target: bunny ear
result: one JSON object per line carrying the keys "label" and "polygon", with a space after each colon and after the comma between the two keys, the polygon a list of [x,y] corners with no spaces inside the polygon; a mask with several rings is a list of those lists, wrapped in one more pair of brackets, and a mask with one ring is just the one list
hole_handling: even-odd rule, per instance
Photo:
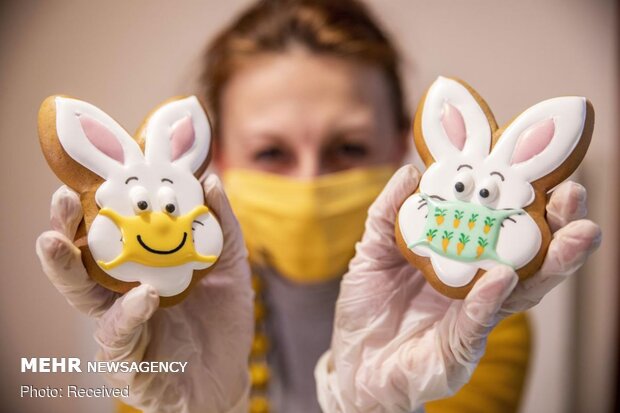
{"label": "bunny ear", "polygon": [[506,128],[493,149],[490,157],[508,166],[529,182],[533,182],[549,174],[561,166],[576,148],[583,133],[587,112],[587,106],[586,99],[582,97],[561,97],[544,101],[533,106],[520,115]]}
{"label": "bunny ear", "polygon": [[145,155],[148,162],[171,162],[189,170],[194,173],[204,165],[209,153],[211,141],[211,132],[207,116],[196,97],[193,96],[165,104],[159,108],[152,114],[147,122],[145,133]]}
{"label": "bunny ear", "polygon": [[423,144],[428,150],[433,158],[437,161],[450,158],[461,153],[468,155],[484,157],[490,151],[492,130],[488,119],[479,102],[465,85],[455,80],[443,77],[439,77],[428,90],[422,106],[421,121],[422,142],[416,141],[416,145]]}
{"label": "bunny ear", "polygon": [[55,97],[56,119],[56,132],[61,145],[68,155],[83,166],[105,179],[107,179],[113,171],[124,165],[139,162],[142,158],[142,154],[138,145],[124,129],[106,113],[89,103],[75,99],[63,97]]}

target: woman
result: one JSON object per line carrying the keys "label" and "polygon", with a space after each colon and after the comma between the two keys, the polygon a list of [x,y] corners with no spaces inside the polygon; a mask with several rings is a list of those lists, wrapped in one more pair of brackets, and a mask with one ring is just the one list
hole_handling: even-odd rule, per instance
{"label": "woman", "polygon": [[[294,412],[335,411],[412,411],[430,400],[453,395],[474,373],[468,385],[454,398],[427,404],[427,411],[516,411],[527,363],[528,329],[523,315],[502,321],[490,339],[487,354],[474,374],[491,327],[510,314],[529,308],[568,274],[580,266],[599,240],[598,226],[586,220],[571,222],[585,216],[585,189],[570,182],[559,187],[548,202],[548,217],[557,233],[542,271],[527,284],[516,285],[515,273],[501,266],[487,273],[464,302],[445,299],[427,285],[420,273],[406,263],[394,244],[393,224],[398,206],[416,188],[419,175],[411,166],[394,173],[404,158],[410,123],[397,68],[399,59],[393,46],[362,5],[353,1],[266,1],[253,5],[215,39],[207,51],[204,75],[205,98],[215,128],[215,163],[243,232],[243,239],[218,180],[210,176],[205,182],[206,201],[218,214],[225,230],[226,243],[220,264],[181,305],[157,311],[158,295],[146,284],[120,298],[92,282],[85,273],[77,251],[70,241],[80,216],[78,200],[68,189],[59,190],[52,201],[52,231],[43,234],[36,245],[46,274],[74,306],[96,317],[99,325],[95,338],[102,347],[97,357],[103,360],[188,360],[188,372],[183,375],[110,376],[113,383],[130,384],[130,403],[147,411],[248,411],[247,357],[251,343],[250,370],[252,381],[250,410]],[[248,247],[256,294],[255,317],[252,321],[249,271],[243,241]]]}

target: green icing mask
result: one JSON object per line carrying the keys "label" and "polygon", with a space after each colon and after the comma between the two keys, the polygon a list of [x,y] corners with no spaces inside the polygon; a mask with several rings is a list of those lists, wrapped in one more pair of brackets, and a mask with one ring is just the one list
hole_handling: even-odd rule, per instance
{"label": "green icing mask", "polygon": [[407,247],[411,249],[416,246],[426,246],[439,255],[458,261],[471,262],[489,259],[511,266],[513,265],[502,261],[497,254],[496,247],[502,222],[509,216],[525,213],[522,209],[508,209],[496,210],[481,205],[460,201],[443,201],[431,198],[424,194],[420,195],[428,203],[428,213],[422,238]]}

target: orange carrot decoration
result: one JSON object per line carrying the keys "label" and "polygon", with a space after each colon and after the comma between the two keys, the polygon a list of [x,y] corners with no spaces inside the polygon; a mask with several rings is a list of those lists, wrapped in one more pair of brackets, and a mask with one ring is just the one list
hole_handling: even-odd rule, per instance
{"label": "orange carrot decoration", "polygon": [[468,226],[470,230],[474,230],[473,229],[476,223],[478,216],[478,214],[476,213],[472,213],[468,221]]}
{"label": "orange carrot decoration", "polygon": [[460,233],[459,240],[459,242],[457,244],[457,255],[459,255],[460,256],[467,243],[470,241],[470,237],[464,234],[465,233]]}
{"label": "orange carrot decoration", "polygon": [[436,221],[438,225],[442,225],[444,221],[446,213],[446,209],[444,208],[437,208],[434,215],[436,219]]}
{"label": "orange carrot decoration", "polygon": [[454,217],[453,226],[454,228],[458,228],[460,225],[461,219],[463,218],[464,214],[464,212],[460,210],[455,210]]}
{"label": "orange carrot decoration", "polygon": [[487,217],[486,217],[484,221],[484,228],[483,230],[485,234],[488,234],[491,228],[494,224],[496,220],[495,218]]}
{"label": "orange carrot decoration", "polygon": [[481,237],[479,237],[477,242],[478,244],[476,251],[476,258],[478,258],[483,254],[485,249],[488,244],[488,240]]}
{"label": "orange carrot decoration", "polygon": [[438,230],[436,229],[429,229],[426,234],[427,239],[429,243],[432,242],[432,241],[436,235]]}
{"label": "orange carrot decoration", "polygon": [[444,252],[447,252],[447,249],[451,239],[452,239],[453,235],[453,233],[452,231],[448,232],[449,231],[444,231],[442,238],[442,247]]}

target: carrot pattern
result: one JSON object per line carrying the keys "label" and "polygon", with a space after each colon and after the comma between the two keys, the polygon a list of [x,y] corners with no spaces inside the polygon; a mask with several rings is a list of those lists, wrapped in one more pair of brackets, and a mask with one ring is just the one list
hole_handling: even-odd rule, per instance
{"label": "carrot pattern", "polygon": [[470,237],[463,233],[460,233],[460,234],[457,245],[457,255],[459,256],[462,254],[463,250],[468,242],[470,241]]}
{"label": "carrot pattern", "polygon": [[503,262],[497,253],[496,248],[503,220],[512,215],[524,213],[524,211],[515,209],[507,210],[495,210],[482,205],[459,201],[446,201],[426,196],[422,197],[429,204],[424,228],[420,230],[419,238],[411,240],[407,246],[416,254],[423,252],[414,249],[418,246],[422,246],[434,253],[457,261],[466,262],[481,260],[492,260],[498,262]]}
{"label": "carrot pattern", "polygon": [[485,249],[488,245],[488,240],[484,238],[480,237],[479,237],[477,242],[478,244],[476,251],[476,258],[478,258],[483,254]]}
{"label": "carrot pattern", "polygon": [[430,229],[426,232],[426,236],[429,243],[432,242],[438,231],[437,229]]}
{"label": "carrot pattern", "polygon": [[484,228],[483,230],[485,234],[488,234],[491,229],[491,228],[495,223],[496,219],[491,217],[487,216],[484,221]]}
{"label": "carrot pattern", "polygon": [[461,219],[463,218],[464,214],[465,213],[461,210],[455,210],[454,217],[453,226],[454,228],[458,228],[460,225]]}
{"label": "carrot pattern", "polygon": [[445,217],[446,213],[446,209],[444,208],[436,208],[435,215],[435,220],[436,218],[437,225],[441,226],[443,224]]}
{"label": "carrot pattern", "polygon": [[472,213],[468,221],[468,226],[471,232],[471,229],[472,231],[475,225],[479,214],[475,213]]}
{"label": "carrot pattern", "polygon": [[442,247],[444,252],[447,252],[447,249],[451,239],[453,238],[453,232],[451,231],[445,231],[443,232],[442,241]]}

